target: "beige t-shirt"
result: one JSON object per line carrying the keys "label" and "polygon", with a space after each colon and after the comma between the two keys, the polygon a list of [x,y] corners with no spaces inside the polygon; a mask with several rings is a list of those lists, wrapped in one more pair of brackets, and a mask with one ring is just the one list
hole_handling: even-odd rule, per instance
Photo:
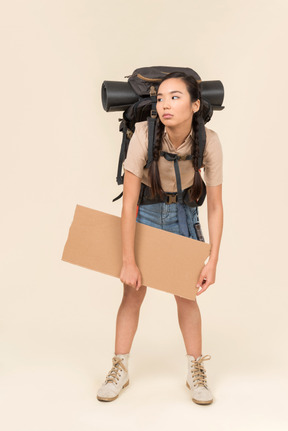
{"label": "beige t-shirt", "polygon": [[[131,172],[141,179],[144,184],[150,186],[150,180],[148,176],[148,169],[143,169],[147,162],[148,154],[148,125],[146,120],[135,124],[135,131],[130,141],[126,158],[123,164],[124,169]],[[216,132],[210,129],[205,126],[206,136],[206,143],[203,158],[204,176],[204,180],[207,186],[215,186],[223,183],[223,157],[221,144]],[[162,187],[165,192],[177,192],[176,176],[174,168],[174,162],[168,161],[160,155],[158,163],[160,178]],[[192,130],[183,143],[176,149],[171,142],[165,127],[163,133],[162,150],[171,153],[183,156],[191,154],[191,149],[193,132]],[[194,174],[194,170],[191,160],[178,160],[182,189],[189,187],[193,184]]]}

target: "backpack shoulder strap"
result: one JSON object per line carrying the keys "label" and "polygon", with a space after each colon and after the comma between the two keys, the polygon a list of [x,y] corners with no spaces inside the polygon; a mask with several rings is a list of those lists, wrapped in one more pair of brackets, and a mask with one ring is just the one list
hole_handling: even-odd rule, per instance
{"label": "backpack shoulder strap", "polygon": [[203,159],[206,142],[206,134],[203,117],[201,116],[199,120],[199,136],[198,134],[199,140],[199,151],[198,166],[198,170],[200,169],[203,163]]}
{"label": "backpack shoulder strap", "polygon": [[156,104],[157,100],[156,93],[157,95],[156,88],[152,85],[150,88],[151,109],[150,113],[150,117],[147,117],[148,129],[148,160],[145,166],[145,168],[149,168],[153,160],[153,150],[155,142],[156,123],[157,117]]}
{"label": "backpack shoulder strap", "polygon": [[153,160],[153,151],[155,139],[156,123],[156,118],[147,117],[148,129],[148,159],[146,164],[144,168],[149,168]]}
{"label": "backpack shoulder strap", "polygon": [[127,130],[128,130],[126,121],[123,119],[120,124],[119,129],[123,134],[119,157],[118,165],[117,174],[116,180],[118,185],[119,185],[123,184],[122,165],[125,158],[125,151],[127,144],[128,139],[127,136]]}

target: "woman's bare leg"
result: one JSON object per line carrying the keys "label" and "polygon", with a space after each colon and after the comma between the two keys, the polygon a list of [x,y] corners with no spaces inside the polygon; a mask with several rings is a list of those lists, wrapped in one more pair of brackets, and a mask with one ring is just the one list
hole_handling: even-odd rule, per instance
{"label": "woman's bare leg", "polygon": [[124,285],[123,288],[123,298],[118,311],[116,323],[115,353],[116,354],[124,354],[129,353],[131,348],[135,333],[137,329],[139,318],[140,308],[145,296],[147,287],[142,285],[138,291],[134,288]]}
{"label": "woman's bare leg", "polygon": [[202,353],[202,347],[201,324],[201,316],[200,311],[198,305],[196,301],[191,300],[174,295],[177,304],[179,325],[182,333],[187,354],[189,355],[193,355],[196,360]]}

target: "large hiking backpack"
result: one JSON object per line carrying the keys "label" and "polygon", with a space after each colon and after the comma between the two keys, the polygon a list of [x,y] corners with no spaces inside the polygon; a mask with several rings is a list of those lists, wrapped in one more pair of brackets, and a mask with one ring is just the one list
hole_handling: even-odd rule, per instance
{"label": "large hiking backpack", "polygon": [[[120,123],[119,129],[123,135],[119,158],[117,174],[116,180],[119,185],[123,184],[124,174],[122,174],[122,165],[126,157],[130,140],[135,130],[135,123],[147,120],[148,124],[148,160],[145,168],[149,167],[153,160],[153,150],[157,115],[156,106],[156,94],[161,80],[165,75],[176,71],[185,73],[194,77],[200,85],[202,97],[202,117],[200,122],[199,137],[199,144],[200,148],[198,162],[198,168],[200,169],[202,165],[206,139],[204,124],[210,121],[213,114],[213,110],[223,110],[222,104],[224,95],[224,90],[221,81],[209,81],[203,82],[200,77],[193,69],[177,67],[158,66],[156,67],[146,67],[136,69],[130,76],[126,76],[129,82],[104,81],[102,85],[102,101],[103,107],[107,112],[116,111],[123,111],[123,118],[119,119]],[[201,205],[205,199],[206,189],[204,182],[203,182],[205,194],[203,193],[197,205]],[[119,199],[123,194],[123,192],[113,200]]]}

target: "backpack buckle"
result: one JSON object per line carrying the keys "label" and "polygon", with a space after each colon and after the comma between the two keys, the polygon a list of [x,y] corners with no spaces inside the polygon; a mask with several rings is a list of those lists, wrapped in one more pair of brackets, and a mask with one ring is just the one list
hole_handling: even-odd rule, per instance
{"label": "backpack buckle", "polygon": [[181,161],[186,161],[187,160],[187,156],[185,155],[181,155],[183,156],[178,156],[178,160]]}
{"label": "backpack buckle", "polygon": [[157,93],[156,90],[156,88],[152,85],[150,88],[150,97],[154,97],[153,96],[155,97]]}
{"label": "backpack buckle", "polygon": [[153,109],[151,109],[150,113],[150,117],[154,119],[157,118],[157,111]]}
{"label": "backpack buckle", "polygon": [[126,135],[128,139],[131,139],[133,135],[133,132],[129,129],[127,127]]}
{"label": "backpack buckle", "polygon": [[168,195],[167,198],[167,204],[177,203],[177,194],[173,195]]}

